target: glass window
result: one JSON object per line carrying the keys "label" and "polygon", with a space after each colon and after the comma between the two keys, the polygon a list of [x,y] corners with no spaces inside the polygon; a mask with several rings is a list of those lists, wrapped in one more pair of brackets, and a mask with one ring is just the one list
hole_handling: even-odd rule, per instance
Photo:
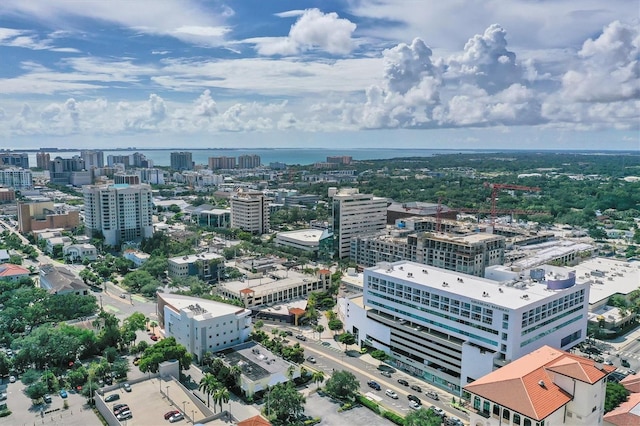
{"label": "glass window", "polygon": [[513,423],[516,425],[520,425],[521,423],[521,418],[519,414],[515,414],[514,412],[513,419]]}
{"label": "glass window", "polygon": [[532,424],[530,419],[526,418],[524,420],[524,426],[531,426],[531,424]]}
{"label": "glass window", "polygon": [[504,409],[502,414],[502,418],[508,421],[509,421],[510,417],[510,411],[505,409]]}
{"label": "glass window", "polygon": [[476,396],[474,398],[474,409],[479,410],[480,408],[480,398]]}
{"label": "glass window", "polygon": [[495,404],[493,406],[493,414],[499,416],[500,412],[500,406],[499,406]]}
{"label": "glass window", "polygon": [[489,413],[490,407],[490,403],[488,401],[484,401],[483,406],[483,411],[487,413]]}

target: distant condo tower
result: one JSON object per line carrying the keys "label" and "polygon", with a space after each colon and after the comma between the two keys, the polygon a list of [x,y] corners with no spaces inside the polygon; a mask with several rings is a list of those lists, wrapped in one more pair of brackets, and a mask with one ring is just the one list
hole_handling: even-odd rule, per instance
{"label": "distant condo tower", "polygon": [[170,165],[173,170],[193,170],[194,164],[192,158],[192,153],[183,151],[181,152],[171,152],[170,157]]}
{"label": "distant condo tower", "polygon": [[240,155],[238,158],[238,168],[243,169],[251,169],[255,168],[260,167],[261,163],[261,159],[259,155]]}
{"label": "distant condo tower", "polygon": [[210,170],[227,169],[236,169],[236,157],[231,157],[221,156],[219,157],[209,157],[208,162],[209,168]]}

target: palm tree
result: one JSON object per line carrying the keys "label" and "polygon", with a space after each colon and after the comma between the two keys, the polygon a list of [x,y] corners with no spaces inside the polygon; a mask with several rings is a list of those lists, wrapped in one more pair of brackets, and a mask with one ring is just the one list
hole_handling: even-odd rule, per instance
{"label": "palm tree", "polygon": [[[215,395],[216,390],[218,389],[220,385],[215,376],[207,372],[200,381],[198,389],[206,393],[207,395],[207,404],[210,408],[210,398],[213,393]],[[215,409],[215,398],[214,400],[214,411]]]}
{"label": "palm tree", "polygon": [[319,333],[319,340],[321,340],[322,333],[325,331],[325,327],[321,324],[319,324],[315,327],[315,331]]}
{"label": "palm tree", "polygon": [[223,409],[223,404],[225,404],[229,402],[230,397],[230,393],[228,389],[224,387],[219,387],[216,391],[213,396],[214,404],[214,410],[217,403],[220,407],[221,412]]}
{"label": "palm tree", "polygon": [[231,379],[234,385],[238,385],[238,381],[241,376],[242,372],[242,371],[241,367],[237,365],[233,365],[230,369],[229,372],[229,376]]}
{"label": "palm tree", "polygon": [[293,376],[295,372],[295,367],[292,365],[287,368],[286,374],[289,379],[289,381],[291,381],[293,380]]}
{"label": "palm tree", "polygon": [[312,381],[317,384],[317,389],[319,389],[319,385],[324,382],[325,378],[325,373],[322,371],[314,371],[314,372],[312,375]]}

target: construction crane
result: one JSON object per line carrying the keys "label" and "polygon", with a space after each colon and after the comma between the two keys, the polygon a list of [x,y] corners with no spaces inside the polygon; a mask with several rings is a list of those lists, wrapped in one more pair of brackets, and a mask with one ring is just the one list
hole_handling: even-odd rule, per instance
{"label": "construction crane", "polygon": [[487,187],[491,189],[491,228],[492,232],[495,227],[495,223],[497,215],[497,210],[496,205],[497,195],[498,191],[505,189],[514,190],[529,191],[538,192],[542,190],[538,187],[533,187],[518,185],[509,184],[493,183],[485,182],[483,187]]}

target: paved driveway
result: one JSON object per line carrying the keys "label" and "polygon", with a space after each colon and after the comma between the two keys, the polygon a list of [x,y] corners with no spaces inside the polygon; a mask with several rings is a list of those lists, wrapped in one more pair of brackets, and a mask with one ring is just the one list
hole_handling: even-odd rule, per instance
{"label": "paved driveway", "polygon": [[341,426],[345,425],[354,426],[395,426],[394,423],[377,415],[367,408],[362,406],[340,413],[337,411],[340,405],[336,403],[332,403],[330,397],[321,397],[316,392],[307,397],[305,407],[305,415],[316,417],[320,417],[322,420],[320,424],[328,426]]}

